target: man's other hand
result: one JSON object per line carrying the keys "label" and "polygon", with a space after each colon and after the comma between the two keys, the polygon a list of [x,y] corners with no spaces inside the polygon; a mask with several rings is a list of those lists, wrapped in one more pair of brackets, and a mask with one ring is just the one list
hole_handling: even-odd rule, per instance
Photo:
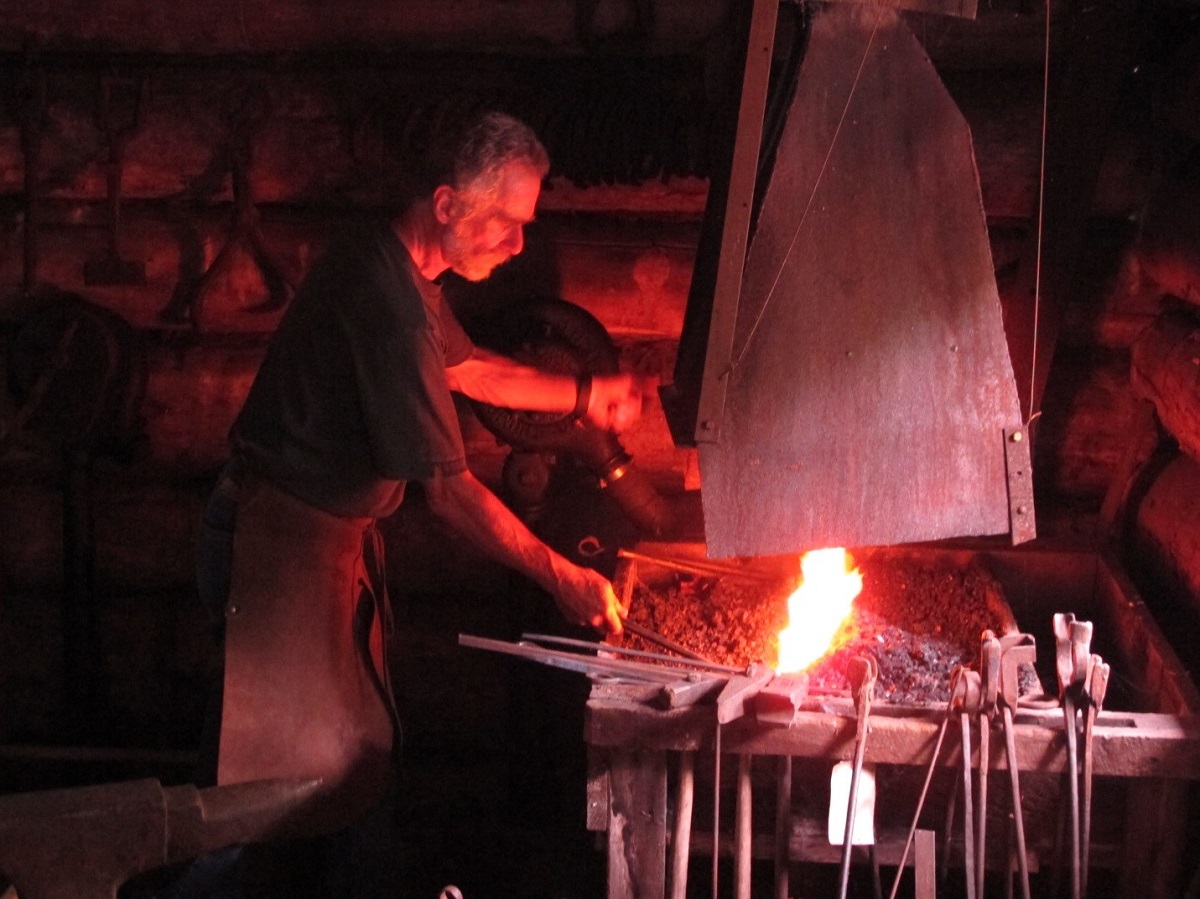
{"label": "man's other hand", "polygon": [[656,386],[655,379],[644,376],[628,374],[594,375],[592,379],[591,392],[586,414],[587,420],[597,427],[617,433],[623,432],[641,416],[644,399]]}

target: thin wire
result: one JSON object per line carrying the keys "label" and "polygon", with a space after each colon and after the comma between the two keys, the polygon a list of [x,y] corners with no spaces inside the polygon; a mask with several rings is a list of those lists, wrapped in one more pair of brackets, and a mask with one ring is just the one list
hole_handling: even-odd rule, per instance
{"label": "thin wire", "polygon": [[1039,188],[1038,199],[1033,321],[1029,405],[1029,419],[1026,426],[1037,416],[1035,408],[1038,335],[1040,315],[1040,295],[1043,241],[1045,185],[1046,179],[1046,153],[1048,126],[1048,104],[1050,53],[1051,0],[1045,0],[1045,33],[1041,134],[1039,170]]}
{"label": "thin wire", "polygon": [[881,5],[877,16],[833,136],[805,207],[783,259],[780,264],[773,282],[751,328],[741,351],[730,366],[730,372],[738,367],[748,351],[752,339],[774,294],[790,256],[795,247],[800,231],[804,225],[826,170],[861,77],[862,72],[885,8]]}

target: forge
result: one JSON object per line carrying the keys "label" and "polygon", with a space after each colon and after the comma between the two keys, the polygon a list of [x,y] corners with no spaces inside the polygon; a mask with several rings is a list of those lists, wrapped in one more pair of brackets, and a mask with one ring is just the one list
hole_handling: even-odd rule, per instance
{"label": "forge", "polygon": [[[832,807],[847,800],[830,784],[833,767],[856,758],[875,775],[874,842],[851,856],[856,871],[882,870],[885,889],[900,865],[921,866],[906,849],[915,833],[938,832],[938,855],[957,891],[971,867],[989,892],[1030,882],[1033,895],[1045,895],[1071,880],[1071,850],[1063,821],[1071,802],[1066,771],[1088,765],[1092,828],[1083,870],[1091,872],[1090,896],[1170,895],[1177,888],[1168,872],[1179,868],[1188,782],[1200,779],[1199,697],[1190,679],[1123,572],[1104,552],[1038,545],[1015,547],[975,540],[861,550],[855,557],[864,574],[864,622],[905,608],[912,614],[902,645],[946,658],[908,660],[896,667],[886,629],[853,637],[812,669],[802,691],[789,678],[752,665],[719,688],[693,693],[617,678],[595,678],[587,704],[585,735],[590,763],[587,822],[608,841],[609,896],[706,896],[715,877],[723,894],[787,896],[789,871],[833,871],[843,846],[826,833]],[[630,618],[709,656],[721,651],[735,671],[756,653],[768,653],[784,616],[776,608],[795,563],[774,556],[713,564],[695,544],[644,544],[621,560],[616,583],[634,601]],[[1087,745],[1072,747],[1057,681],[1056,613],[1093,625],[1090,652],[1110,666],[1112,674]],[[1023,652],[1011,710],[988,715],[954,689],[952,669],[979,671],[979,625],[995,628]],[[850,660],[873,654],[880,667],[868,718],[856,698]],[[991,773],[991,802],[980,811],[979,778]],[[721,705],[734,681],[742,684],[735,711]],[[1019,859],[1012,821],[1019,808],[1024,852]],[[779,694],[789,694],[795,708],[778,716]],[[964,757],[974,808],[963,793]],[[981,820],[986,824],[987,845],[975,846]],[[976,829],[965,831],[964,800]],[[911,682],[918,670],[928,689]]]}
{"label": "forge", "polygon": [[[849,692],[849,661],[856,656],[871,655],[878,667],[875,700],[910,705],[947,702],[952,669],[976,660],[981,632],[1016,633],[1018,626],[1001,584],[978,559],[963,565],[883,548],[860,552],[854,562],[862,575],[862,590],[822,658],[807,671],[812,689]],[[779,634],[789,622],[788,599],[800,578],[795,556],[755,560],[754,564],[705,565],[683,555],[670,561],[627,555],[618,576],[630,610],[628,619],[713,662],[742,668],[758,660],[779,671]],[[651,651],[658,648],[639,635],[627,630],[621,645]]]}

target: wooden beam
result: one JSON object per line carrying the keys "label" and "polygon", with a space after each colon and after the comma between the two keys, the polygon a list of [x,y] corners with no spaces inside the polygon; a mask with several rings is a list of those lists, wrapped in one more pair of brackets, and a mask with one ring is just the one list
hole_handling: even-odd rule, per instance
{"label": "wooden beam", "polygon": [[938,14],[973,20],[977,13],[977,0],[825,0],[830,3],[852,3],[865,6],[882,7],[907,11]]}
{"label": "wooden beam", "polygon": [[[1192,720],[1162,713],[1100,713],[1094,732],[1095,775],[1101,776],[1200,780],[1200,730]],[[661,750],[711,749],[714,713],[711,706],[662,711],[635,703],[592,698],[588,701],[585,734],[590,745]],[[722,728],[722,749],[729,754],[787,755],[845,760],[853,755],[856,721],[849,700],[824,700],[822,711],[800,710],[790,728],[764,728],[745,717]],[[926,766],[945,712],[937,709],[878,709],[873,711],[866,763]],[[1068,764],[1061,710],[1023,711],[1017,715],[1017,763],[1020,771],[1061,772]],[[1006,766],[1000,731],[993,733],[995,768],[1002,771]],[[958,765],[957,758],[947,754],[941,765]]]}

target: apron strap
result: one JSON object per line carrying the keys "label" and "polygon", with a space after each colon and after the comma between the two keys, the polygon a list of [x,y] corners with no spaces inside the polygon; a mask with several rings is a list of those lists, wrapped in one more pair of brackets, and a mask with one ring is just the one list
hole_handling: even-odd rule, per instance
{"label": "apron strap", "polygon": [[[390,718],[393,732],[392,749],[393,764],[399,773],[401,760],[402,726],[390,676],[389,651],[395,631],[394,616],[388,595],[384,560],[385,554],[383,537],[374,521],[363,533],[363,561],[364,575],[359,579],[360,591],[355,610],[353,627],[355,643],[365,668]],[[382,652],[377,666],[370,644],[372,628],[375,618],[379,620],[382,642]]]}

